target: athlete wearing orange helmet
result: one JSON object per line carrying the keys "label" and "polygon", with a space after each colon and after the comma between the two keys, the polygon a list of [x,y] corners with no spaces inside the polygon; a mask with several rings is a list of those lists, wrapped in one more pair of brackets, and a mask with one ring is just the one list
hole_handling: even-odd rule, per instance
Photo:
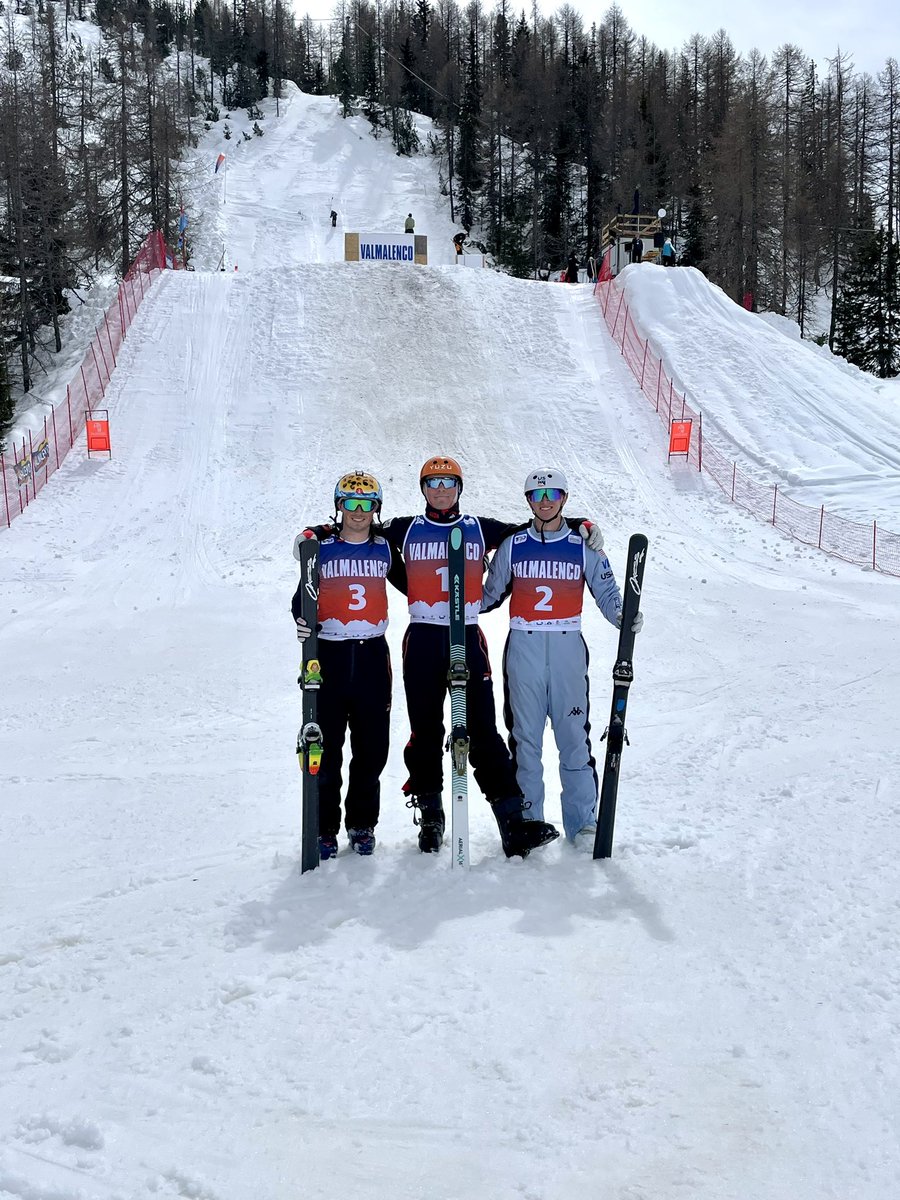
{"label": "athlete wearing orange helmet", "polygon": [[457,481],[459,492],[461,494],[463,483],[462,469],[456,460],[447,456],[434,456],[426,461],[421,468],[419,477],[421,489],[428,485],[428,481],[442,477],[448,477]]}
{"label": "athlete wearing orange helmet", "polygon": [[486,642],[478,624],[482,595],[484,557],[520,526],[460,512],[459,501],[463,486],[463,471],[457,460],[447,455],[431,455],[418,473],[426,507],[422,516],[393,518],[382,527],[390,547],[403,556],[407,574],[407,592],[410,621],[403,643],[403,674],[411,732],[404,754],[410,777],[405,789],[418,813],[418,845],[423,852],[435,852],[441,845],[445,823],[442,803],[444,730],[443,718],[449,663],[448,541],[451,527],[462,526],[466,553],[466,659],[469,675],[466,696],[471,761],[476,781],[491,804],[506,855],[526,857],[529,851],[558,837],[557,829],[543,820],[528,820],[512,760],[497,727],[490,665]]}

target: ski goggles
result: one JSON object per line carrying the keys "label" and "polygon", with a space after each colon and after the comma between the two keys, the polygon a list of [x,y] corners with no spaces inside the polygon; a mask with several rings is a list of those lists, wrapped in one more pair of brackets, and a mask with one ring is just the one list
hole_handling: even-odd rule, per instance
{"label": "ski goggles", "polygon": [[563,490],[558,488],[538,488],[527,493],[527,499],[532,503],[536,503],[544,501],[558,502],[562,500],[565,494]]}
{"label": "ski goggles", "polygon": [[369,513],[375,510],[377,503],[376,499],[350,497],[342,500],[341,505],[342,509],[347,512],[360,511]]}
{"label": "ski goggles", "polygon": [[442,487],[446,489],[454,488],[458,486],[458,481],[456,477],[446,476],[434,476],[426,479],[425,484],[427,488],[433,490]]}

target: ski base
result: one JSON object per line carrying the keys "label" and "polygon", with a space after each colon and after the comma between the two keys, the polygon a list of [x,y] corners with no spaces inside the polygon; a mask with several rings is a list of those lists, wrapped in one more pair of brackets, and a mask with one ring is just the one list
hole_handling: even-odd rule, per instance
{"label": "ski base", "polygon": [[620,767],[623,749],[628,742],[625,720],[629,690],[633,680],[633,655],[635,635],[631,629],[640,605],[642,586],[648,543],[645,534],[633,534],[629,541],[626,576],[623,591],[622,617],[617,654],[613,672],[613,692],[609,724],[603,736],[607,743],[606,755],[601,782],[597,826],[593,854],[594,859],[611,857]]}

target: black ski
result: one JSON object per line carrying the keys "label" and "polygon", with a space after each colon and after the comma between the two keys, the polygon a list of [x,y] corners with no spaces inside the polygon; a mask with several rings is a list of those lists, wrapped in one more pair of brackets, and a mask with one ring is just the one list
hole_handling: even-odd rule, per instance
{"label": "black ski", "polygon": [[313,631],[302,645],[302,660],[298,682],[303,694],[302,725],[298,734],[296,750],[302,775],[302,817],[301,874],[319,867],[318,831],[319,819],[318,775],[323,750],[321,729],[317,720],[317,701],[321,678],[317,636],[319,577],[319,542],[298,535],[294,544],[294,556],[300,562],[301,580],[301,616]]}
{"label": "black ski", "polygon": [[608,741],[601,785],[597,828],[593,854],[594,859],[611,857],[621,757],[624,745],[628,743],[625,721],[629,688],[633,680],[633,652],[635,635],[632,631],[632,626],[640,605],[641,593],[648,543],[644,534],[633,534],[629,540],[627,570],[623,590],[623,608],[617,655],[613,671],[613,693],[609,726],[602,737]]}
{"label": "black ski", "polygon": [[453,847],[451,865],[465,869],[469,867],[469,849],[467,775],[469,740],[467,728],[466,689],[468,678],[465,649],[465,542],[461,522],[451,528],[449,536],[448,561],[450,632],[450,663],[448,677],[451,705],[451,732],[447,743],[451,752],[452,774],[452,802],[451,823]]}

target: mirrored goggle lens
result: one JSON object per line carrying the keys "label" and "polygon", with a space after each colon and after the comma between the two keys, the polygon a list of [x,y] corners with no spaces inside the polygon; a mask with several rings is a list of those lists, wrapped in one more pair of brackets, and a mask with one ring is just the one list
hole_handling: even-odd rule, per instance
{"label": "mirrored goggle lens", "polygon": [[359,498],[348,498],[343,500],[342,504],[343,510],[348,512],[359,511],[368,513],[374,510],[377,502],[373,499]]}
{"label": "mirrored goggle lens", "polygon": [[561,489],[555,488],[541,488],[530,491],[527,495],[530,502],[540,502],[545,500],[553,502],[559,502],[563,497],[564,493]]}
{"label": "mirrored goggle lens", "polygon": [[436,489],[440,487],[447,489],[453,488],[457,486],[457,479],[454,477],[443,477],[439,476],[426,479],[426,487],[430,489]]}

